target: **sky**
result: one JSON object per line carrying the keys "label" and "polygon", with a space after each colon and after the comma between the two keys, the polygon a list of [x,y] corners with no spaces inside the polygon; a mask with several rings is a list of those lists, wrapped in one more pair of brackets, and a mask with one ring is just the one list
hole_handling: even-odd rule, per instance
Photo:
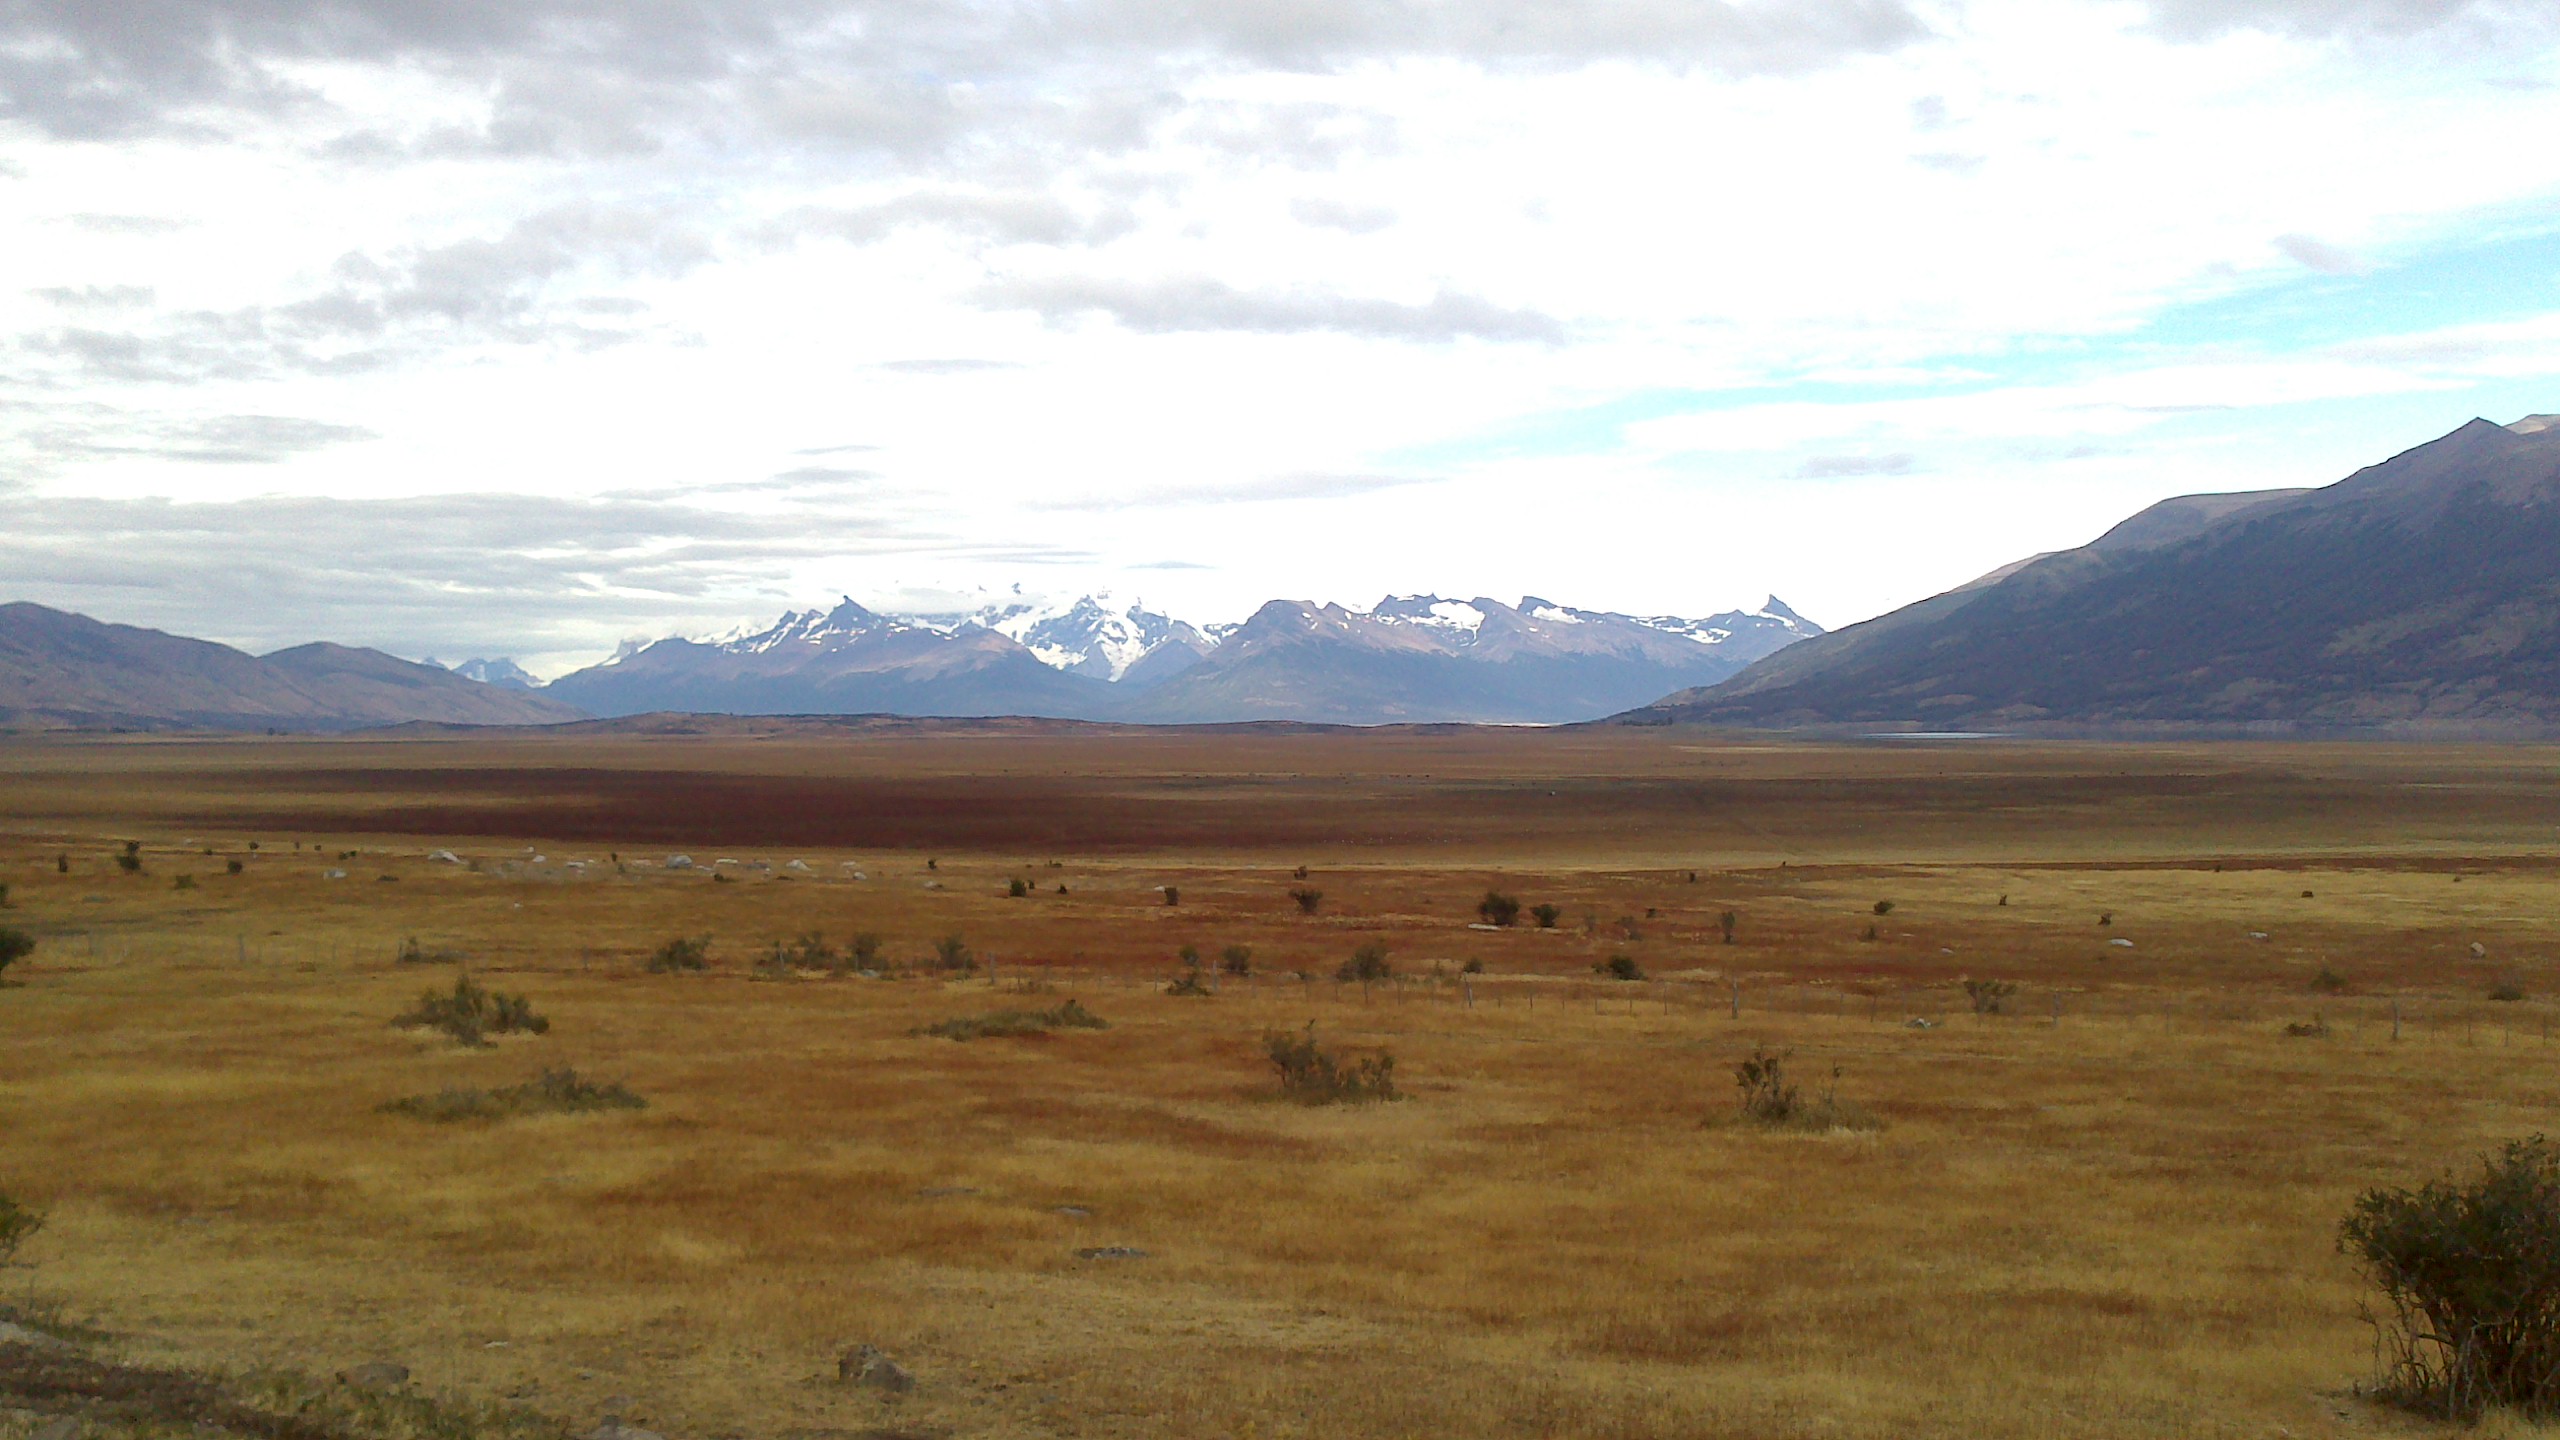
{"label": "sky", "polygon": [[1103,590],[1208,624],[1281,596],[1352,604],[1425,591],[1693,617],[1778,597],[1835,628],[1910,603],[2025,555],[2078,544],[2171,494],[2328,483],[2467,422],[2560,410],[2560,14],[2548,0],[153,0],[0,0],[0,595],[266,650],[321,638],[419,656],[512,656],[545,675],[604,659],[623,639],[722,632],[842,595],[891,611]]}

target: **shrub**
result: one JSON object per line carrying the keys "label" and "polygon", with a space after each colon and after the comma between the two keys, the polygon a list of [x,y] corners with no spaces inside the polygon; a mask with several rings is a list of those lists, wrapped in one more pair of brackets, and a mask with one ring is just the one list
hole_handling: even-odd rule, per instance
{"label": "shrub", "polygon": [[[1772,1054],[1756,1046],[1750,1056],[1734,1065],[1741,1115],[1746,1121],[1766,1128],[1811,1132],[1880,1129],[1882,1124],[1862,1107],[1839,1101],[1833,1091],[1809,1101],[1787,1075],[1784,1052]],[[1835,1090],[1842,1071],[1835,1065],[1832,1074]]]}
{"label": "shrub", "polygon": [[874,970],[878,968],[878,961],[884,943],[882,937],[873,932],[862,932],[854,935],[850,940],[847,952],[847,963],[855,970]]}
{"label": "shrub", "polygon": [[2344,994],[2350,989],[2348,980],[2332,968],[2324,967],[2310,980],[2308,988],[2315,993],[2326,994]]}
{"label": "shrub", "polygon": [[2382,1294],[2385,1313],[2366,1317],[2376,1328],[2384,1396],[2427,1413],[2467,1419],[2500,1405],[2540,1418],[2560,1413],[2560,1149],[2537,1134],[2483,1158],[2478,1176],[2467,1183],[2448,1176],[2414,1189],[2375,1189],[2362,1194],[2340,1226],[2339,1247]]}
{"label": "shrub", "polygon": [[12,927],[0,927],[0,975],[5,975],[7,968],[34,952],[37,943],[33,936],[22,930]]}
{"label": "shrub", "polygon": [[143,867],[140,855],[140,841],[125,841],[123,851],[116,856],[116,863],[121,871],[128,874],[139,873]]}
{"label": "shrub", "polygon": [[244,869],[244,861],[234,856],[226,861],[226,874],[234,876],[242,875]]}
{"label": "shrub", "polygon": [[191,874],[182,874],[175,877],[173,884],[173,889],[184,891],[194,890],[198,888],[197,878]]}
{"label": "shrub", "polygon": [[979,1038],[1017,1037],[1044,1034],[1057,1029],[1108,1029],[1110,1024],[1072,998],[1057,1006],[1044,1010],[1005,1009],[972,1017],[960,1017],[917,1029],[913,1034],[936,1036],[961,1041]]}
{"label": "shrub", "polygon": [[934,962],[940,970],[958,972],[974,970],[977,963],[974,955],[959,934],[955,933],[936,940]]}
{"label": "shrub", "polygon": [[1008,898],[1025,898],[1030,892],[1030,888],[1027,882],[1018,876],[1009,881],[1008,892]]}
{"label": "shrub", "polygon": [[839,968],[839,955],[820,932],[810,931],[790,941],[775,940],[758,964],[758,971],[769,978],[786,977],[798,971],[813,970],[834,970]]}
{"label": "shrub", "polygon": [[1514,924],[1521,910],[1518,900],[1489,889],[1476,907],[1476,911],[1482,921],[1500,927],[1508,927]]}
{"label": "shrub", "polygon": [[1479,974],[1485,971],[1485,965],[1481,958],[1470,958],[1460,967],[1463,974]]}
{"label": "shrub", "polygon": [[397,953],[396,961],[403,964],[454,963],[466,958],[464,952],[450,948],[426,949],[415,936],[405,938]]}
{"label": "shrub", "polygon": [[1872,907],[1872,913],[1879,918],[1890,915],[1895,907],[1895,902],[1888,900],[1875,901]]}
{"label": "shrub", "polygon": [[2324,1038],[2330,1034],[2330,1028],[2326,1024],[2324,1018],[2317,1017],[2307,1022],[2289,1022],[2285,1027],[2284,1032],[2289,1038]]}
{"label": "shrub", "polygon": [[1322,890],[1302,886],[1291,888],[1288,893],[1302,914],[1311,916],[1317,914],[1324,896]]}
{"label": "shrub", "polygon": [[1596,972],[1614,980],[1625,981],[1639,981],[1645,978],[1644,972],[1634,957],[1624,953],[1611,954],[1607,960],[1593,967]]}
{"label": "shrub", "polygon": [[10,908],[9,893],[9,885],[5,882],[0,882],[0,908]]}
{"label": "shrub", "polygon": [[2015,994],[2017,987],[2011,982],[1989,979],[1967,979],[1961,983],[1976,1015],[1994,1015],[2004,1013],[2007,1003]]}
{"label": "shrub", "polygon": [[646,1109],[647,1102],[620,1082],[593,1083],[578,1075],[573,1069],[544,1070],[535,1080],[517,1086],[492,1089],[449,1088],[435,1094],[403,1098],[383,1104],[382,1111],[439,1123],[501,1119],[516,1115],[540,1113],[574,1113]]}
{"label": "shrub", "polygon": [[0,1193],[0,1266],[11,1262],[22,1245],[45,1227],[45,1218],[43,1214],[28,1207],[5,1193]]}
{"label": "shrub", "polygon": [[1719,926],[1723,943],[1729,945],[1734,943],[1734,937],[1739,918],[1736,912],[1728,910],[1723,912],[1719,918]]}
{"label": "shrub", "polygon": [[1561,907],[1552,903],[1541,903],[1530,908],[1529,912],[1538,928],[1547,929],[1555,928],[1563,913]]}
{"label": "shrub", "polygon": [[1241,977],[1251,975],[1252,949],[1248,946],[1239,944],[1227,946],[1221,951],[1220,968],[1226,974]]}
{"label": "shrub", "polygon": [[1186,969],[1167,985],[1166,995],[1205,997],[1213,993],[1206,983],[1203,972],[1195,965]]}
{"label": "shrub", "polygon": [[67,875],[70,871],[67,854],[57,854],[57,873]]}
{"label": "shrub", "polygon": [[1300,865],[1293,870],[1293,878],[1303,881],[1308,878],[1309,874],[1308,866]]}
{"label": "shrub", "polygon": [[1352,956],[1336,971],[1336,980],[1343,982],[1375,983],[1391,978],[1392,972],[1384,947],[1375,943],[1358,947]]}
{"label": "shrub", "polygon": [[395,1019],[394,1024],[402,1028],[425,1028],[440,1031],[459,1043],[470,1046],[484,1045],[489,1034],[519,1033],[544,1034],[551,1028],[548,1020],[533,1011],[527,998],[484,989],[466,975],[458,977],[450,995],[430,990],[423,995],[417,1007]]}
{"label": "shrub", "polygon": [[681,936],[670,939],[653,952],[647,963],[649,973],[674,973],[706,970],[710,935]]}
{"label": "shrub", "polygon": [[1312,1021],[1302,1036],[1272,1031],[1264,1037],[1266,1053],[1277,1074],[1283,1097],[1309,1105],[1392,1101],[1401,1098],[1393,1083],[1394,1057],[1386,1051],[1346,1064],[1323,1050],[1317,1042]]}
{"label": "shrub", "polygon": [[2518,982],[2509,980],[2500,982],[2487,991],[2487,998],[2496,1002],[2510,1003],[2524,1001],[2527,997],[2527,993]]}

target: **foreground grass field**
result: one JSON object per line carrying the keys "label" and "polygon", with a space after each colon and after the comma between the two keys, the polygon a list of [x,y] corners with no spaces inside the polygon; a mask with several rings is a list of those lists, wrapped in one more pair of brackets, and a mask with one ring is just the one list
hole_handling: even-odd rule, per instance
{"label": "foreground grass field", "polygon": [[[2560,752],[2517,748],[1739,746],[1664,732],[1136,733],[990,725],[645,737],[9,741],[0,747],[0,920],[40,939],[0,992],[0,1188],[51,1213],[3,1300],[60,1306],[154,1362],[309,1371],[394,1359],[427,1390],[519,1403],[582,1429],[609,1413],[673,1436],[2302,1436],[2433,1432],[2354,1393],[2371,1353],[2335,1225],[2358,1190],[2430,1176],[2502,1139],[2556,1127]],[[1263,1037],[1306,1028],[1347,1058],[1392,1052],[1400,1102],[1313,1108],[1280,1100]],[[627,1086],[647,1107],[436,1122],[382,1109],[400,1098],[512,1089],[560,1068]],[[1739,1121],[1732,1068],[1759,1050],[1882,1128],[1798,1133]],[[390,1022],[459,975],[531,1002],[551,1028],[471,1047]],[[954,1041],[925,1027],[1072,1000],[1108,1024]],[[867,1342],[915,1375],[907,1394],[841,1382],[838,1356]],[[1487,890],[1557,909],[1555,927],[1478,928]],[[878,936],[864,964],[758,963],[812,932],[832,951]],[[665,941],[708,935],[707,969],[650,973]],[[1384,947],[1390,979],[1333,978],[1360,947]],[[1191,949],[1207,994],[1167,994]],[[936,944],[958,936],[976,968],[942,969]],[[2015,987],[1979,1014],[1964,981]]]}

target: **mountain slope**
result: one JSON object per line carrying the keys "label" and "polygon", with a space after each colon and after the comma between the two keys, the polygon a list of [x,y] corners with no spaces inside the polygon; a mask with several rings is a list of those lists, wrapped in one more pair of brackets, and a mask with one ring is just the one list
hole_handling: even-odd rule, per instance
{"label": "mountain slope", "polygon": [[403,661],[379,652],[331,645],[306,646],[261,658],[215,643],[96,620],[31,604],[0,604],[0,724],[16,727],[265,729],[330,730],[422,720],[467,724],[538,724],[579,718],[579,711],[554,699],[493,688],[434,667]]}
{"label": "mountain slope", "polygon": [[1361,723],[1452,721],[1553,724],[1608,714],[1673,682],[1713,680],[1819,629],[1773,600],[1762,611],[1730,613],[1705,620],[1647,619],[1561,607],[1531,596],[1515,607],[1483,597],[1462,602],[1427,596],[1388,597],[1367,613],[1305,602],[1271,601],[1199,659],[1129,703],[1131,717],[1162,721],[1277,719]]}
{"label": "mountain slope", "polygon": [[1042,715],[1063,718],[1109,718],[1115,695],[1108,683],[1052,668],[1005,634],[972,625],[953,632],[879,615],[847,599],[831,611],[793,612],[766,631],[718,643],[667,639],[553,681],[544,691],[601,716],[618,716],[663,711],[739,714],[894,714],[928,716]]}
{"label": "mountain slope", "polygon": [[2323,489],[2163,501],[2082,549],[2058,553],[1778,655],[1715,687],[1680,693],[1622,718],[1635,722],[1790,726],[1836,724],[1971,729],[2100,724],[2244,726],[2541,725],[2560,722],[2560,429],[2538,418],[2506,428],[2481,420]]}

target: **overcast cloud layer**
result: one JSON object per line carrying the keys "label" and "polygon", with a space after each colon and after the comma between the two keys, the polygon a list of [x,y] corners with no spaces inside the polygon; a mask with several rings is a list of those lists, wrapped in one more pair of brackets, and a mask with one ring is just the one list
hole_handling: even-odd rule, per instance
{"label": "overcast cloud layer", "polygon": [[1863,618],[2032,552],[2085,541],[2140,504],[2178,492],[2322,483],[2469,419],[2560,410],[2560,18],[2547,0],[1110,0],[968,4],[925,0],[0,0],[0,594],[267,648],[322,637],[417,654],[512,654],[547,672],[602,657],[623,637],[720,630],[818,599],[941,608],[976,591],[1114,589],[1208,621],[1281,595],[1364,603],[1389,590],[1542,595],[1585,606],[1700,615],[1777,593],[1827,625]]}

